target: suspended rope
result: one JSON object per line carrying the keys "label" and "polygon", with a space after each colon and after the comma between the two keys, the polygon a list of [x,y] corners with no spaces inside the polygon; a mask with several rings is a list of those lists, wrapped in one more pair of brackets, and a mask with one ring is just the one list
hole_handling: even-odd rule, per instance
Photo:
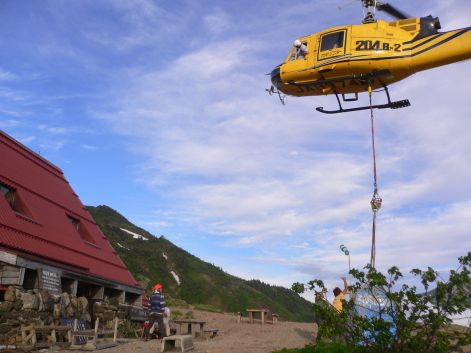
{"label": "suspended rope", "polygon": [[370,83],[368,88],[370,108],[371,128],[372,145],[373,163],[374,186],[374,190],[372,198],[370,202],[371,207],[373,212],[372,231],[371,255],[370,260],[370,265],[373,269],[375,266],[376,244],[375,245],[376,237],[376,216],[377,212],[381,207],[382,200],[378,192],[377,180],[376,163],[375,143],[374,134],[374,118],[372,100],[372,88]]}

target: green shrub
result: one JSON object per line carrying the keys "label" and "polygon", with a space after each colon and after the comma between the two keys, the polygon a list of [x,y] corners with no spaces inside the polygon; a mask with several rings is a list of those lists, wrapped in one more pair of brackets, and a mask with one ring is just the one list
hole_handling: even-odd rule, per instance
{"label": "green shrub", "polygon": [[215,307],[211,305],[205,304],[195,304],[194,307],[194,309],[211,312],[221,313],[222,311],[218,308]]}
{"label": "green shrub", "polygon": [[183,313],[179,310],[173,310],[171,313],[172,318],[174,319],[178,319],[183,316]]}
{"label": "green shrub", "polygon": [[[314,305],[314,310],[317,317],[323,319],[318,331],[318,342],[336,340],[346,344],[352,350],[354,346],[362,352],[405,353],[446,353],[458,350],[462,347],[471,343],[471,327],[456,330],[450,325],[452,316],[462,314],[471,307],[470,293],[471,289],[471,251],[465,256],[459,258],[459,267],[455,270],[451,270],[446,281],[438,273],[430,267],[426,270],[412,269],[411,273],[419,279],[425,291],[405,283],[399,283],[403,276],[397,267],[391,267],[386,275],[367,265],[364,271],[354,269],[349,272],[357,282],[349,287],[352,299],[360,291],[368,291],[373,298],[380,289],[385,297],[384,302],[376,308],[376,315],[362,316],[355,314],[355,305],[354,300],[344,301],[342,313],[337,313],[327,305]],[[321,292],[327,290],[321,280],[314,280],[308,283],[307,288]],[[296,282],[291,288],[298,292],[304,291],[306,286]]]}
{"label": "green shrub", "polygon": [[194,319],[194,315],[192,311],[188,311],[185,315],[185,318],[188,319]]}
{"label": "green shrub", "polygon": [[271,353],[366,353],[370,352],[364,347],[360,347],[358,346],[356,347],[348,346],[342,343],[338,342],[324,343],[326,342],[321,342],[315,345],[311,344],[307,345],[304,348],[286,349],[287,348],[277,351]]}
{"label": "green shrub", "polygon": [[119,323],[118,328],[118,332],[120,337],[127,338],[139,338],[139,333],[136,337],[136,331],[143,328],[141,323],[131,322],[127,320],[126,320]]}
{"label": "green shrub", "polygon": [[189,305],[185,300],[176,298],[172,298],[167,296],[166,299],[166,305],[169,307],[177,307],[188,308],[189,306]]}

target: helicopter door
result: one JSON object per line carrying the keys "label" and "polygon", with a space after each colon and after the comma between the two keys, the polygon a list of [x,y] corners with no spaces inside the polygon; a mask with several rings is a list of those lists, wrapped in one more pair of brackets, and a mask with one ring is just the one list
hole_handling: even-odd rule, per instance
{"label": "helicopter door", "polygon": [[320,39],[320,47],[319,47],[317,60],[320,61],[331,58],[336,57],[342,56],[347,54],[346,50],[347,34],[347,29],[342,29],[340,30],[332,31],[321,34]]}

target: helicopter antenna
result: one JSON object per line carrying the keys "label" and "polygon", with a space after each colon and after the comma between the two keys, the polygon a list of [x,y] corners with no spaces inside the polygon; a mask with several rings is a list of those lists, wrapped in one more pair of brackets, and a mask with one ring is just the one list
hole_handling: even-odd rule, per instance
{"label": "helicopter antenna", "polygon": [[364,16],[362,23],[366,24],[368,23],[372,23],[376,22],[375,16],[375,12],[377,7],[377,0],[362,0],[362,4],[364,9],[365,9],[366,13]]}

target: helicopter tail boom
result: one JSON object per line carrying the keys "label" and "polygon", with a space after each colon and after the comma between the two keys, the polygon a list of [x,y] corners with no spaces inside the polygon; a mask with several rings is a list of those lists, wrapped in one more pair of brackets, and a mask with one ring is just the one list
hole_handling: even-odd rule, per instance
{"label": "helicopter tail boom", "polygon": [[471,27],[462,29],[446,32],[435,41],[430,42],[427,46],[419,46],[411,48],[411,66],[413,71],[416,72],[425,70],[465,60],[471,59]]}

